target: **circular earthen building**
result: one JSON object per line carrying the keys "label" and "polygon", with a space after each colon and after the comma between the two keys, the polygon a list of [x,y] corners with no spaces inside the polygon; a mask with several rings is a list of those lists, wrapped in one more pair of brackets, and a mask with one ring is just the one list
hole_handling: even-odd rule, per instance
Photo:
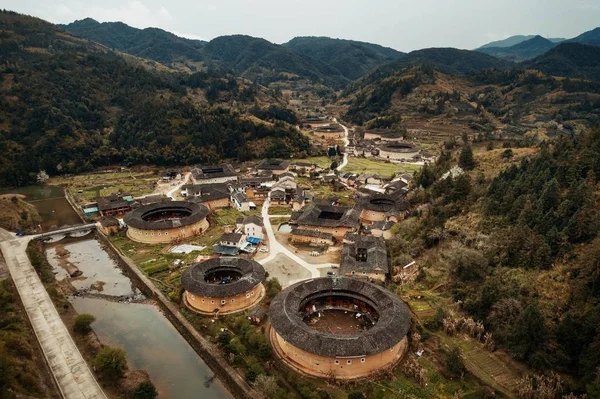
{"label": "circular earthen building", "polygon": [[398,222],[401,215],[407,211],[409,204],[406,200],[399,196],[380,194],[368,196],[358,201],[361,209],[361,213],[360,217],[361,221],[368,223],[392,220]]}
{"label": "circular earthen building", "polygon": [[184,201],[171,201],[169,202],[160,202],[142,206],[126,214],[123,220],[127,227],[127,236],[134,241],[151,244],[158,243],[171,243],[174,239],[191,237],[202,233],[208,229],[209,224],[206,218],[209,212],[208,208],[202,205],[196,203]]}
{"label": "circular earthen building", "polygon": [[277,356],[285,363],[294,369],[313,376],[340,379],[353,379],[366,377],[374,373],[395,366],[407,350],[407,340],[406,336],[410,326],[410,314],[407,306],[392,293],[377,285],[361,280],[343,277],[326,278],[313,279],[297,283],[280,292],[273,300],[270,306],[269,315],[271,321],[270,342]]}
{"label": "circular earthen building", "polygon": [[261,265],[255,261],[239,258],[220,257],[210,259],[192,266],[181,275],[181,284],[185,291],[183,297],[185,305],[190,309],[198,313],[209,315],[234,313],[251,308],[257,304],[265,296],[265,289],[262,283],[265,279],[265,271]]}
{"label": "circular earthen building", "polygon": [[412,159],[417,156],[420,152],[420,148],[412,144],[405,142],[391,142],[378,147],[379,151],[379,157],[392,160],[408,160]]}

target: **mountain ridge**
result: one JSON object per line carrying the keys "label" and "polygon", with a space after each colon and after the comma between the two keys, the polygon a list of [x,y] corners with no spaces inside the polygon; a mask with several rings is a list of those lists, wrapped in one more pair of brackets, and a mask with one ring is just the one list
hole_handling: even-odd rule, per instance
{"label": "mountain ridge", "polygon": [[519,62],[534,58],[545,53],[556,46],[557,44],[539,35],[537,35],[529,39],[509,47],[490,47],[477,49],[476,51],[494,56],[508,61]]}
{"label": "mountain ridge", "polygon": [[338,70],[345,77],[351,80],[354,80],[372,71],[378,67],[388,62],[404,57],[407,54],[394,49],[376,44],[359,41],[343,39],[338,39],[321,36],[303,36],[296,37],[281,45],[295,52],[318,60]]}

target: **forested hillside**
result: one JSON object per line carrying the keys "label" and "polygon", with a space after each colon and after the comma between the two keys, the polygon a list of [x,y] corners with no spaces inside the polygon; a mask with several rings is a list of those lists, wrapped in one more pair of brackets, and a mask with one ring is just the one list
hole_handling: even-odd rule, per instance
{"label": "forested hillside", "polygon": [[282,46],[269,42],[264,39],[241,35],[221,36],[207,42],[182,38],[157,28],[137,29],[120,22],[100,23],[92,19],[89,18],[62,26],[69,32],[129,54],[153,60],[174,68],[194,71],[198,70],[223,71],[230,72],[266,85],[272,81],[306,79],[336,87],[343,85],[347,79],[336,68],[304,55],[293,52]]}
{"label": "forested hillside", "polygon": [[86,18],[67,25],[60,25],[72,34],[100,43],[110,48],[139,57],[156,61],[169,66],[176,61],[190,60],[195,61],[201,61],[203,57],[200,51],[207,42],[182,38],[160,29],[155,28],[139,29],[131,27],[121,22],[114,22],[100,23],[90,18]]}
{"label": "forested hillside", "polygon": [[492,56],[475,51],[463,50],[452,48],[429,48],[410,52],[407,56],[400,59],[395,64],[400,67],[422,65],[424,64],[435,68],[445,73],[454,74],[463,74],[475,72],[490,68],[507,69],[514,65],[510,62],[501,60]]}
{"label": "forested hillside", "polygon": [[[33,182],[38,171],[43,170],[51,174],[80,172],[111,163],[154,163],[160,165],[191,164],[197,162],[215,162],[226,157],[241,158],[286,156],[304,154],[309,150],[308,140],[292,127],[283,123],[267,124],[254,122],[240,114],[245,108],[277,101],[261,88],[223,74],[196,73],[189,75],[154,72],[128,63],[121,57],[101,46],[65,33],[55,26],[38,19],[7,12],[0,12],[0,149],[0,185],[19,185]],[[259,142],[261,146],[247,146],[248,142]],[[232,109],[230,102],[238,105]]]}
{"label": "forested hillside", "polygon": [[385,47],[374,44],[356,41],[339,39],[334,39],[326,37],[297,37],[282,45],[298,54],[316,59],[336,69],[345,77],[351,80],[357,79],[363,76],[384,64],[403,57],[405,54],[390,48]]}
{"label": "forested hillside", "polygon": [[593,80],[600,80],[600,46],[571,42],[569,43],[562,43],[556,47],[539,57],[525,63],[524,67],[536,69],[548,74],[573,78]]}
{"label": "forested hillside", "polygon": [[[465,75],[444,74],[426,64],[420,67],[404,68],[384,67],[349,85],[337,102],[347,106],[346,118],[354,123],[364,125],[380,117],[425,118],[442,117],[447,121],[456,121],[480,131],[490,132],[503,124],[509,124],[517,129],[524,124],[556,122],[575,130],[588,128],[600,122],[600,82],[558,78],[537,71],[515,68],[506,70],[488,69]],[[538,66],[544,71],[542,57],[532,62],[531,67]],[[577,58],[564,57],[564,61],[575,68]],[[572,44],[568,46],[591,46]]]}
{"label": "forested hillside", "polygon": [[[471,151],[469,143],[464,144],[459,158],[444,152],[434,166],[426,166],[417,177],[417,183],[426,188],[413,196],[415,215],[402,223],[392,244],[393,254],[411,253],[423,264],[423,284],[435,284],[453,298],[459,308],[482,322],[494,343],[541,373],[554,370],[571,375],[574,379],[563,379],[566,391],[586,393],[592,398],[600,392],[600,220],[598,213],[600,186],[600,130],[595,130],[578,136],[568,136],[543,144],[533,152],[529,149],[505,149],[485,151],[476,154],[474,163],[466,163],[464,154]],[[509,165],[495,178],[485,178],[486,167],[476,165],[485,161]],[[449,310],[441,307],[428,328],[451,328],[441,322],[450,323]],[[466,170],[465,174],[444,179],[439,177],[457,161]]]}

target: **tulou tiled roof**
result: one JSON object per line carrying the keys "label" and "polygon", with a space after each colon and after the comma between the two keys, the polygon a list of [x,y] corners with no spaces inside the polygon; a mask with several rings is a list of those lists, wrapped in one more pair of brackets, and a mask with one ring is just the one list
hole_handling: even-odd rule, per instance
{"label": "tulou tiled roof", "polygon": [[[181,279],[182,286],[186,291],[196,295],[214,298],[222,298],[241,294],[250,290],[260,284],[265,278],[265,271],[261,265],[253,260],[249,260],[236,257],[216,257],[193,265],[182,274]],[[236,271],[242,274],[241,278],[229,284],[218,284],[210,283],[205,280],[205,276],[216,271],[229,271]]]}
{"label": "tulou tiled roof", "polygon": [[[205,218],[209,212],[208,208],[200,204],[187,201],[173,201],[169,202],[160,202],[142,206],[126,214],[123,219],[125,224],[134,228],[150,230],[162,230],[182,227],[196,223]],[[149,221],[144,219],[150,216],[159,214],[163,212],[180,212],[182,211],[188,212],[190,215],[177,218],[159,220],[157,221]]]}
{"label": "tulou tiled roof", "polygon": [[407,210],[409,207],[409,202],[399,195],[377,194],[371,194],[360,199],[358,205],[360,208],[378,212],[384,212],[394,211],[398,212]]}
{"label": "tulou tiled roof", "polygon": [[[410,327],[410,313],[405,303],[392,293],[381,287],[362,280],[342,277],[318,278],[299,282],[281,291],[272,301],[269,310],[269,316],[273,328],[285,341],[294,346],[311,353],[331,358],[340,357],[365,356],[380,353],[394,346],[405,337]],[[325,296],[336,296],[336,295],[355,298],[371,305],[377,312],[379,316],[378,320],[372,328],[353,335],[340,335],[313,329],[304,323],[300,309],[307,300]]]}

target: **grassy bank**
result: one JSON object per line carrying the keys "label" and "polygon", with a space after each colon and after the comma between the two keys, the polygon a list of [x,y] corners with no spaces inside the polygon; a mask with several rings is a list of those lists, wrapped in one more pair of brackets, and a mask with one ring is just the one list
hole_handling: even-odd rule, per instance
{"label": "grassy bank", "polygon": [[35,337],[15,287],[10,279],[0,281],[0,398],[15,398],[19,395],[32,397],[61,398]]}
{"label": "grassy bank", "polygon": [[10,231],[23,230],[32,230],[41,222],[41,218],[34,206],[26,202],[17,195],[5,194],[7,195],[0,195],[0,227]]}

